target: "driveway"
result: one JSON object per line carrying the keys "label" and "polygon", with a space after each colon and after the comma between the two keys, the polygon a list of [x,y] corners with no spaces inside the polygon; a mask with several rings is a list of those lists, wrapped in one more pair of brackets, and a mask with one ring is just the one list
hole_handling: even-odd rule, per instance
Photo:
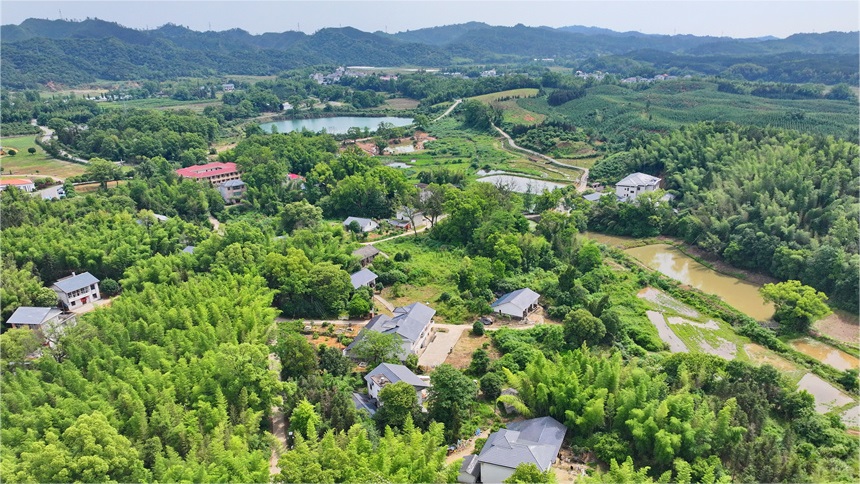
{"label": "driveway", "polygon": [[426,369],[434,368],[444,362],[460,338],[464,331],[471,329],[471,325],[434,324],[435,337],[432,342],[428,344],[424,351],[419,357],[419,364]]}

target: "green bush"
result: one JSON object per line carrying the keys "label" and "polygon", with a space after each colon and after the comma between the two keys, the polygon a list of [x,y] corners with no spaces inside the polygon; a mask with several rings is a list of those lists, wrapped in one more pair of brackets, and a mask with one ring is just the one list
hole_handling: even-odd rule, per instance
{"label": "green bush", "polygon": [[483,323],[479,321],[475,321],[473,324],[472,329],[472,334],[476,336],[483,336],[484,334],[484,327]]}

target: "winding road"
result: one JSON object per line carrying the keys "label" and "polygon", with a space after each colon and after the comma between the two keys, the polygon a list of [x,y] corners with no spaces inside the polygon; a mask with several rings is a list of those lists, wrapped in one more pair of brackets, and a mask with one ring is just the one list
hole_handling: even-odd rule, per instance
{"label": "winding road", "polygon": [[[31,125],[36,126],[42,131],[41,142],[43,144],[48,145],[53,137],[55,131],[45,126],[38,125],[36,119],[31,119]],[[89,160],[74,156],[65,151],[59,148],[58,153],[60,156],[72,161],[79,163],[88,164]]]}
{"label": "winding road", "polygon": [[442,114],[438,117],[433,120],[433,122],[439,121],[441,119],[449,115],[462,101],[462,99],[457,99],[452,106],[451,106]]}
{"label": "winding road", "polygon": [[513,149],[544,160],[551,164],[569,169],[574,169],[582,171],[583,175],[581,176],[577,187],[577,191],[582,192],[587,188],[589,170],[586,168],[565,164],[545,155],[529,149],[521,147],[515,143],[511,136],[498,127],[493,124],[493,128],[501,134],[507,141],[509,145]]}

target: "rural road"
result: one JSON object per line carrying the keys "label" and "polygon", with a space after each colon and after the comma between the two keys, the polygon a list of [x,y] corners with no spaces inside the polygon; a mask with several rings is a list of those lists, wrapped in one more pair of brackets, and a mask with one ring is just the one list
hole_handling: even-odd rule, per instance
{"label": "rural road", "polygon": [[[369,242],[362,242],[361,245],[371,245],[376,243],[383,242],[406,236],[411,236],[425,231],[433,227],[429,224],[425,224],[424,226],[413,231],[407,231],[401,234],[381,239],[374,240]],[[446,214],[442,214],[437,218],[436,223],[446,218]]]}
{"label": "rural road", "polygon": [[433,122],[436,122],[450,114],[462,101],[462,99],[457,99],[452,106],[451,106],[442,114],[438,117],[433,120]]}
{"label": "rural road", "polygon": [[[36,126],[42,131],[41,142],[44,144],[49,144],[54,134],[53,130],[45,126],[41,126],[37,124],[37,122],[34,118],[31,122],[31,125]],[[76,162],[81,163],[88,164],[89,160],[73,156],[64,150],[60,149],[58,152],[60,156],[64,157]]]}
{"label": "rural road", "polygon": [[[428,344],[424,351],[419,357],[419,365],[427,369],[435,367],[445,362],[450,352],[459,340],[464,331],[471,329],[471,325],[434,324],[433,326],[436,331],[432,342]],[[445,328],[446,332],[438,331]]]}
{"label": "rural road", "polygon": [[[285,430],[286,426],[286,420],[281,406],[272,406],[272,432],[278,441],[278,445],[273,448],[270,460],[270,475],[275,475],[280,474],[281,470],[278,463],[281,452],[286,451],[288,447]],[[277,356],[273,352],[269,356],[269,369],[276,372],[278,376],[278,380],[281,381],[280,372],[280,362]]]}
{"label": "rural road", "polygon": [[511,136],[495,125],[492,125],[507,141],[510,147],[529,154],[544,160],[554,165],[570,169],[582,170],[583,174],[580,178],[577,191],[582,192],[587,188],[589,170],[586,168],[566,164],[558,161],[552,158],[532,150],[520,146],[515,143]]}

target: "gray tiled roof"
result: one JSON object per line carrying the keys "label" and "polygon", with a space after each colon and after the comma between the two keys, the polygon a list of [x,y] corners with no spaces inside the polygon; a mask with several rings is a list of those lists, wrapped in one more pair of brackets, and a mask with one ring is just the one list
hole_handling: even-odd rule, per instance
{"label": "gray tiled roof", "polygon": [[478,457],[479,462],[514,468],[523,463],[533,463],[542,471],[548,469],[558,454],[566,432],[566,427],[551,417],[542,417],[509,424],[507,429],[500,430],[490,435]]}
{"label": "gray tiled roof", "polygon": [[616,183],[616,186],[620,185],[625,186],[646,186],[657,185],[661,179],[656,177],[639,172],[629,175],[620,181]]}
{"label": "gray tiled roof", "polygon": [[537,302],[540,296],[539,294],[528,288],[523,288],[504,295],[497,299],[490,307],[495,308],[504,304],[510,304],[524,311]]}
{"label": "gray tiled roof", "polygon": [[193,246],[189,245],[182,249],[182,252],[193,254],[195,249],[195,246]]}
{"label": "gray tiled roof", "polygon": [[[436,311],[422,303],[414,303],[405,307],[395,308],[393,317],[382,314],[376,316],[369,321],[364,329],[384,333],[399,335],[403,340],[400,358],[405,358],[411,350],[411,344],[417,340],[423,330],[430,322]],[[361,332],[356,339],[346,348],[347,353],[363,337]]]}
{"label": "gray tiled roof", "polygon": [[59,280],[54,283],[54,286],[67,293],[86,287],[92,284],[96,284],[100,281],[88,272],[86,272],[81,274],[68,277]]}
{"label": "gray tiled roof", "polygon": [[472,454],[471,455],[467,455],[464,459],[460,469],[460,473],[465,473],[477,477],[480,469],[478,465],[478,460],[476,455]]}
{"label": "gray tiled roof", "polygon": [[226,182],[223,183],[222,186],[227,187],[241,187],[245,185],[245,184],[241,179],[238,179],[234,180],[230,180]]}
{"label": "gray tiled roof", "polygon": [[46,320],[61,314],[60,310],[56,308],[44,307],[20,307],[7,319],[7,324],[26,325],[40,325]]}
{"label": "gray tiled roof", "polygon": [[367,218],[353,217],[349,217],[343,221],[343,226],[345,227],[349,226],[353,221],[357,222],[361,228],[362,231],[369,231],[379,225],[372,220]]}
{"label": "gray tiled roof", "polygon": [[422,380],[405,366],[394,364],[382,363],[367,374],[364,378],[367,382],[372,377],[378,375],[383,375],[391,383],[396,383],[399,381],[403,381],[415,387],[426,388],[430,386],[429,383]]}
{"label": "gray tiled roof", "polygon": [[366,245],[352,252],[352,255],[358,256],[362,258],[371,257],[378,255],[380,253],[379,249],[378,249],[371,245]]}
{"label": "gray tiled roof", "polygon": [[354,289],[370,283],[376,279],[377,275],[368,269],[365,268],[355,273],[350,276],[352,285]]}

